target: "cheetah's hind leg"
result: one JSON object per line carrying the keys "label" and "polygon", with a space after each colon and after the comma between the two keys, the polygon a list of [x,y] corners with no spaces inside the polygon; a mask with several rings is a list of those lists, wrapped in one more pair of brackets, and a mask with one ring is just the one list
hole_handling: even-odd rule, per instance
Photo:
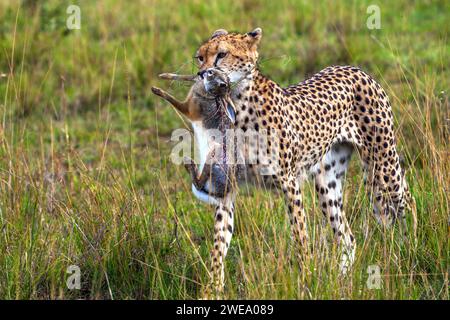
{"label": "cheetah's hind leg", "polygon": [[416,232],[416,227],[417,221],[415,209],[415,203],[409,192],[404,172],[401,168],[400,163],[400,159],[395,144],[389,145],[384,144],[384,146],[377,146],[378,153],[373,154],[369,153],[366,159],[362,159],[365,169],[367,177],[366,186],[368,189],[369,198],[373,205],[373,209],[376,220],[382,226],[384,230],[391,226],[397,219],[401,221],[400,227],[402,230],[403,239],[407,238],[406,211],[412,211],[414,235]]}
{"label": "cheetah's hind leg", "polygon": [[315,186],[319,199],[321,209],[325,217],[329,222],[333,231],[335,239],[340,248],[340,269],[342,274],[346,274],[354,262],[356,243],[343,209],[343,183],[350,159],[354,148],[349,144],[335,144],[329,152],[325,155],[315,176]]}

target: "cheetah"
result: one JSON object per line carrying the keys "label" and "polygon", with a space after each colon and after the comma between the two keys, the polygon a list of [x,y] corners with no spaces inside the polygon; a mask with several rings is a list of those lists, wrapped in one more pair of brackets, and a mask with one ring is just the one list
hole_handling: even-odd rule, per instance
{"label": "cheetah", "polygon": [[[267,134],[267,149],[268,159],[259,159],[259,153],[245,153],[245,160],[256,159],[246,166],[256,172],[267,172],[265,167],[272,167],[271,176],[283,192],[286,200],[286,205],[297,255],[303,261],[308,259],[308,244],[307,221],[302,199],[302,184],[308,177],[313,178],[321,209],[331,227],[340,250],[340,269],[345,274],[354,261],[356,243],[343,209],[343,183],[352,153],[356,150],[362,163],[367,179],[367,184],[375,215],[383,225],[390,225],[397,217],[405,221],[405,209],[412,209],[414,229],[416,224],[414,201],[410,194],[397,150],[392,109],[386,92],[372,77],[356,66],[330,66],[298,84],[282,87],[261,73],[258,68],[258,46],[262,37],[262,28],[257,28],[247,33],[230,33],[222,29],[215,31],[209,39],[200,46],[195,55],[200,73],[215,69],[225,72],[231,81],[231,98],[236,108],[235,127],[244,132],[252,131]],[[203,201],[216,200],[214,247],[211,253],[211,289],[221,294],[224,284],[224,262],[233,233],[234,206],[237,190],[227,193],[223,198],[216,198],[192,187],[195,195]],[[195,136],[203,136],[206,129],[197,124],[194,128]],[[202,145],[199,149],[205,152],[209,147]]]}

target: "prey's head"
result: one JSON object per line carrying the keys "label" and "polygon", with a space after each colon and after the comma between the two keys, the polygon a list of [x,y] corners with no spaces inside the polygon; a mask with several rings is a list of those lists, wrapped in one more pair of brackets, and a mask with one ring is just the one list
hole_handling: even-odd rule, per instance
{"label": "prey's head", "polygon": [[198,75],[203,81],[204,87],[206,92],[216,97],[224,97],[228,93],[230,88],[230,84],[229,79],[226,73],[217,69],[211,68],[199,72]]}
{"label": "prey's head", "polygon": [[[236,113],[235,107],[229,95],[230,89],[230,83],[229,78],[226,73],[221,70],[214,68],[209,68],[198,73],[199,77],[199,81],[203,80],[204,90],[211,96],[215,98],[215,102],[209,104],[207,110],[208,108],[208,114],[212,114],[219,115],[218,108],[223,108],[232,124],[236,121],[235,115]],[[216,118],[208,116],[211,119]]]}
{"label": "prey's head", "polygon": [[236,82],[244,77],[256,67],[258,56],[257,48],[262,36],[262,32],[261,28],[257,28],[252,31],[244,34],[234,33],[228,33],[226,30],[220,29],[214,32],[212,36],[197,50],[195,57],[201,72],[210,68],[216,68],[226,73],[232,83]]}

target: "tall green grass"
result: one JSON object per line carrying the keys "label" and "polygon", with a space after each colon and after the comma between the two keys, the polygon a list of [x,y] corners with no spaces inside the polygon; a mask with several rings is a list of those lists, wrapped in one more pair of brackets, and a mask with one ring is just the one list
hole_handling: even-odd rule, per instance
{"label": "tall green grass", "polygon": [[[283,85],[294,83],[331,64],[356,64],[371,74],[386,88],[393,104],[400,152],[404,155],[408,181],[417,203],[418,215],[417,241],[403,241],[397,228],[383,232],[374,220],[362,183],[362,174],[356,156],[352,161],[346,184],[345,208],[357,241],[356,265],[347,277],[340,277],[330,228],[323,222],[311,184],[305,186],[309,228],[314,255],[308,272],[299,272],[290,243],[290,234],[282,197],[275,193],[245,188],[237,200],[235,233],[226,262],[226,297],[244,299],[278,298],[287,299],[449,299],[449,130],[449,46],[448,1],[379,1],[381,12],[381,30],[367,30],[366,25],[368,1],[241,1],[237,2],[195,1],[78,1],[81,11],[81,30],[66,30],[66,7],[74,1],[0,1],[0,299],[182,299],[200,297],[201,286],[208,282],[209,254],[213,237],[213,209],[192,198],[188,174],[170,161],[170,135],[173,129],[187,125],[166,103],[150,95],[150,85],[168,86],[155,78],[162,71],[194,72],[193,55],[199,44],[218,28],[244,32],[260,26],[264,32],[260,53],[261,70]],[[80,266],[81,290],[69,290],[66,285],[69,265]],[[368,289],[367,283],[369,265],[378,265],[382,273],[381,289]],[[187,91],[187,87],[171,83],[169,89],[181,98]]]}

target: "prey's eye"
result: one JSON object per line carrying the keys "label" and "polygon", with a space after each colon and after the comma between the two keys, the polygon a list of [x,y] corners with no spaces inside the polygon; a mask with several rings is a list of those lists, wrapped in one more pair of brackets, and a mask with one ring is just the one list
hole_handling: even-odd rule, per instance
{"label": "prey's eye", "polygon": [[219,52],[217,55],[217,59],[222,59],[228,54],[225,52]]}

